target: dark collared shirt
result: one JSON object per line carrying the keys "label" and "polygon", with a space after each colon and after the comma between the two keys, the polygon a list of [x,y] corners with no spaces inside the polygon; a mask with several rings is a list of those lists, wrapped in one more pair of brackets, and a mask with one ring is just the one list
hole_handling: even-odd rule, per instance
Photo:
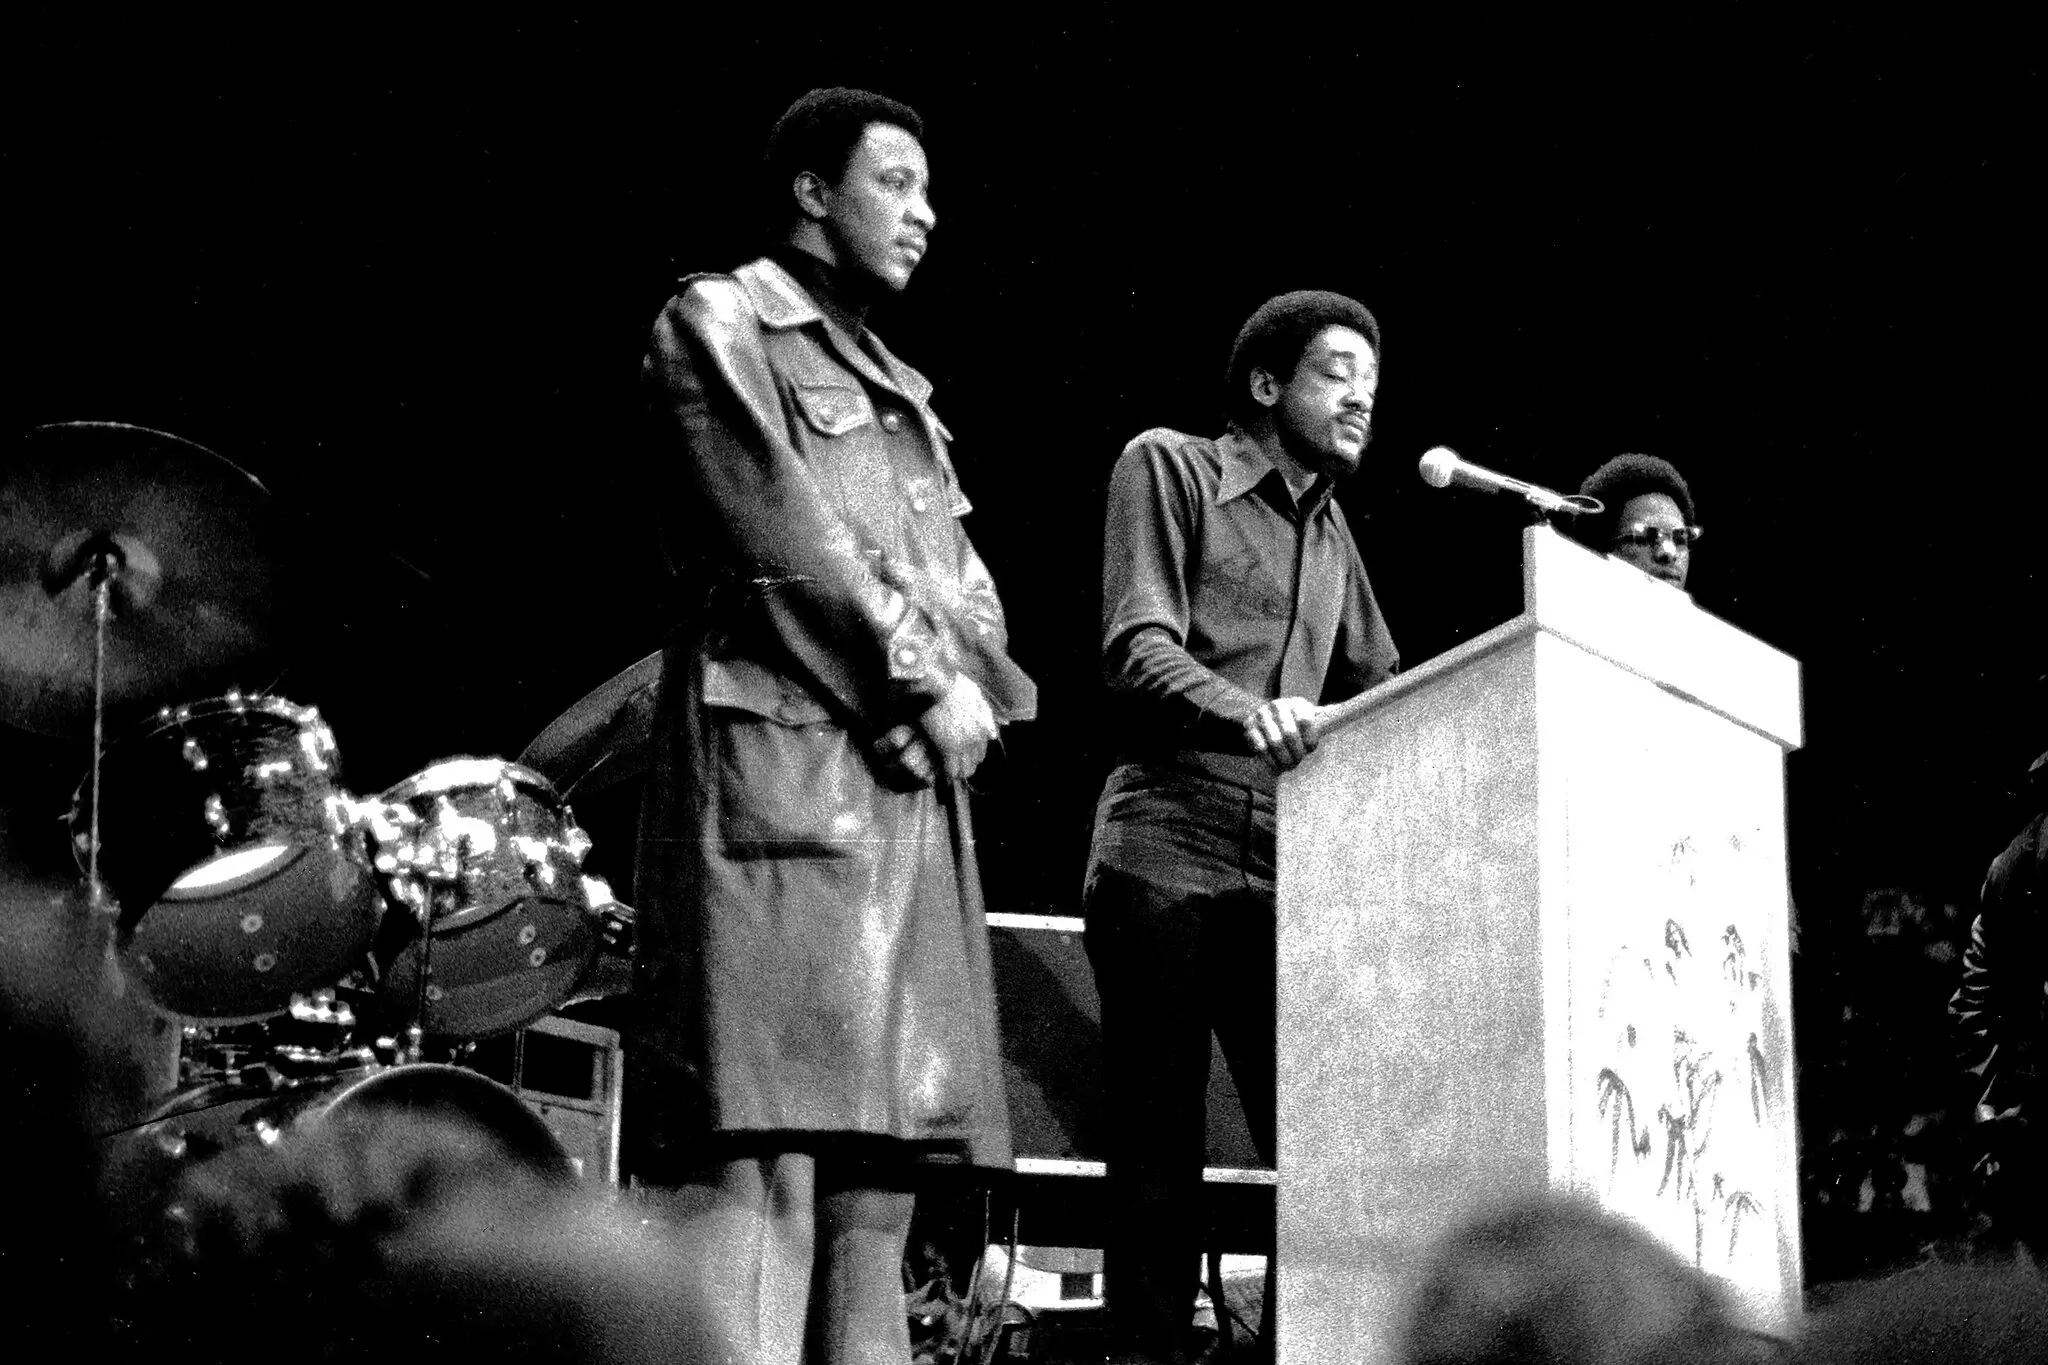
{"label": "dark collared shirt", "polygon": [[1103,646],[1105,677],[1115,701],[1122,761],[1185,768],[1270,793],[1275,775],[1249,748],[1242,723],[1262,702],[1289,695],[1329,704],[1353,696],[1396,672],[1398,659],[1349,529],[1326,480],[1318,480],[1297,505],[1284,480],[1255,442],[1234,433],[1212,440],[1160,428],[1145,432],[1127,446],[1111,478],[1105,536]]}

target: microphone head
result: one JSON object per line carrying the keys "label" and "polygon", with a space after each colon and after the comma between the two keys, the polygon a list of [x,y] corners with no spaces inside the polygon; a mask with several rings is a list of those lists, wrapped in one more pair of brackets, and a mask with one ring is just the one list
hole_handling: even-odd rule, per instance
{"label": "microphone head", "polygon": [[1435,488],[1446,488],[1452,481],[1455,469],[1463,462],[1455,452],[1446,447],[1439,446],[1431,449],[1422,456],[1419,462],[1419,471],[1424,481]]}

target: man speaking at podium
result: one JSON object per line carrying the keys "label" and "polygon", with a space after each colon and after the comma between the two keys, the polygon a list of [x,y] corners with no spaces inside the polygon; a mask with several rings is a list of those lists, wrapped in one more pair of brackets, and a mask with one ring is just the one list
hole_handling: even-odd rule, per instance
{"label": "man speaking at podium", "polygon": [[1112,473],[1105,532],[1103,662],[1120,750],[1099,802],[1084,893],[1086,940],[1103,1004],[1110,1216],[1104,1268],[1114,1359],[1178,1362],[1188,1358],[1203,1231],[1201,1190],[1211,1033],[1221,1042],[1262,1159],[1275,1162],[1275,780],[1316,747],[1321,710],[1392,676],[1399,662],[1333,486],[1358,468],[1369,441],[1381,350],[1378,325],[1361,303],[1334,293],[1301,290],[1266,301],[1239,331],[1226,371],[1226,433],[1213,439],[1155,427],[1128,444]]}

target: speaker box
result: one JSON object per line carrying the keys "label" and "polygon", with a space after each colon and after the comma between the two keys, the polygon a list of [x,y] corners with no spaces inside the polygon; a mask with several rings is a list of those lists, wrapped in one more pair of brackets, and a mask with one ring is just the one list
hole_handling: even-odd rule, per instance
{"label": "speaker box", "polygon": [[[1014,1194],[1022,1242],[1045,1246],[1101,1246],[1103,1148],[1101,1009],[1078,918],[990,914],[991,950],[1005,1078],[1018,1171]],[[1276,1175],[1258,1157],[1220,1049],[1212,1045],[1209,1081],[1205,1194],[1215,1249],[1264,1253],[1271,1245]]]}
{"label": "speaker box", "polygon": [[[1060,917],[990,914],[992,961],[1014,1144],[1019,1157],[1092,1161],[1103,1159],[1101,1008],[1078,919]],[[1212,1047],[1208,1092],[1208,1167],[1254,1171],[1262,1165],[1245,1123],[1240,1104],[1220,1048]]]}
{"label": "speaker box", "polygon": [[467,1065],[505,1084],[546,1124],[585,1178],[613,1185],[619,1180],[623,1055],[617,1030],[553,1015],[536,1020],[521,1030],[479,1043]]}

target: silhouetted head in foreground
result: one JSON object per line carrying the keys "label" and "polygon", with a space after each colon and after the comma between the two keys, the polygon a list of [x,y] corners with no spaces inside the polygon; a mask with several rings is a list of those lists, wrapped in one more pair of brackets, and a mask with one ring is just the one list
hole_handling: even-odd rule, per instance
{"label": "silhouetted head in foreground", "polygon": [[731,1358],[703,1310],[704,1249],[643,1224],[634,1209],[579,1183],[563,1184],[509,1159],[489,1134],[445,1114],[393,1111],[369,1123],[291,1129],[274,1144],[242,1141],[171,1176],[164,1200],[139,1222],[125,1278],[118,1343],[128,1357],[169,1365],[208,1365],[245,1358],[251,1341],[279,1343],[326,1365],[394,1365],[470,1359],[553,1365],[689,1365]]}
{"label": "silhouetted head in foreground", "polygon": [[1640,1365],[1650,1362],[1765,1362],[1777,1358],[1773,1345],[1736,1325],[1718,1288],[1636,1226],[1578,1198],[1538,1197],[1474,1219],[1457,1230],[1434,1253],[1416,1290],[1403,1360],[1409,1365]]}
{"label": "silhouetted head in foreground", "polygon": [[2019,1265],[1996,1267],[1974,1266],[1926,1266],[1861,1285],[1810,1319],[1795,1360],[1801,1365],[1967,1365],[2048,1360],[2048,1282],[2037,1269]]}

